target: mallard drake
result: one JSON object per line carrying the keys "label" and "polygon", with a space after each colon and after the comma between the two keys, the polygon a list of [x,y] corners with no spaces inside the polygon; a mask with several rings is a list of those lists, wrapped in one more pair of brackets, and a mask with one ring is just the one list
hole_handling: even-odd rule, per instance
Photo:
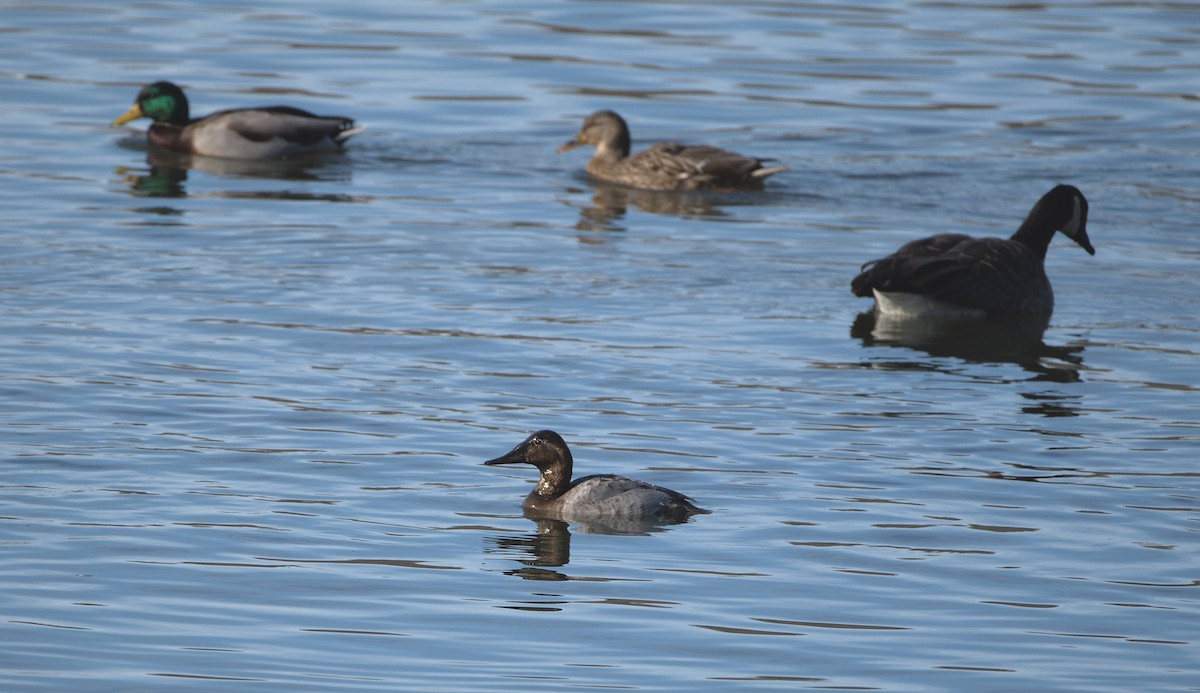
{"label": "mallard drake", "polygon": [[190,119],[188,101],[182,90],[171,82],[161,81],[147,85],[140,90],[134,103],[125,114],[113,121],[114,126],[144,117],[154,120],[147,133],[150,143],[155,146],[182,153],[235,159],[256,160],[277,159],[292,154],[339,146],[363,128],[357,127],[352,119],[340,116],[321,116],[289,106],[276,106],[222,110],[202,118]]}
{"label": "mallard drake", "polygon": [[631,156],[631,138],[627,122],[613,110],[601,110],[589,115],[576,137],[557,149],[562,152],[587,144],[596,145],[596,153],[586,167],[587,172],[595,178],[631,187],[652,190],[705,190],[735,188],[759,188],[766,177],[787,169],[783,166],[763,167],[764,160],[745,156],[711,146],[692,146],[675,143],[660,143]]}
{"label": "mallard drake", "polygon": [[1062,232],[1091,254],[1096,254],[1086,232],[1088,204],[1082,193],[1071,185],[1058,185],[1039,199],[1012,238],[976,238],[961,234],[940,234],[907,243],[891,255],[865,263],[850,285],[855,296],[875,298],[879,314],[903,316],[1008,318],[1035,317],[1049,318],[1053,309],[1053,291],[1044,269],[1044,258],[1055,231]]}
{"label": "mallard drake", "polygon": [[528,516],[574,522],[584,522],[608,519],[636,520],[649,523],[682,521],[694,514],[705,514],[709,512],[694,505],[690,498],[680,493],[641,481],[611,474],[592,475],[572,480],[573,458],[565,441],[555,431],[543,430],[531,435],[503,456],[487,461],[485,465],[530,464],[540,471],[540,481],[526,498],[522,506]]}

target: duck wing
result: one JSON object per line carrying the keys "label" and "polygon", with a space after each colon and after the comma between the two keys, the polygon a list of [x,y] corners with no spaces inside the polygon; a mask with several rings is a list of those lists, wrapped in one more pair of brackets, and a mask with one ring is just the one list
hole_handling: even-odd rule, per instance
{"label": "duck wing", "polygon": [[572,503],[593,503],[610,499],[632,490],[642,489],[653,486],[645,482],[614,474],[597,474],[581,477],[574,480],[563,495],[564,499],[569,496]]}
{"label": "duck wing", "polygon": [[681,520],[692,514],[708,512],[695,506],[692,499],[678,492],[634,479],[617,475],[602,474],[586,476],[574,481],[562,497],[564,505],[587,510],[569,514],[577,518],[588,516],[632,516],[653,517],[658,519]]}
{"label": "duck wing", "polygon": [[629,175],[640,178],[645,181],[637,186],[655,189],[701,189],[755,185],[768,175],[784,168],[763,169],[763,160],[745,156],[716,147],[687,145],[671,142],[657,144],[622,161],[621,169]]}
{"label": "duck wing", "polygon": [[233,109],[217,112],[193,124],[194,129],[222,129],[235,133],[241,137],[254,142],[267,142],[277,138],[296,145],[315,145],[327,139],[338,141],[340,134],[354,127],[353,119],[339,116],[319,116],[304,110],[286,106],[273,106],[264,108]]}
{"label": "duck wing", "polygon": [[712,146],[687,146],[675,144],[670,146],[672,155],[689,162],[698,170],[718,181],[746,181],[762,164],[761,160]]}

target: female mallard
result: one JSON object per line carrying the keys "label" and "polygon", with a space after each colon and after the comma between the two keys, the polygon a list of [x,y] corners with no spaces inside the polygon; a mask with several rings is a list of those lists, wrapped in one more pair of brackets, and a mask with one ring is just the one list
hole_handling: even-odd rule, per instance
{"label": "female mallard", "polygon": [[630,156],[631,138],[627,124],[621,116],[610,110],[601,110],[590,115],[575,138],[557,149],[562,152],[587,144],[596,145],[596,153],[586,167],[588,173],[598,179],[631,187],[652,190],[702,190],[761,187],[763,179],[787,168],[783,166],[763,167],[763,160],[708,146],[690,146],[677,143],[658,143],[646,150]]}
{"label": "female mallard", "polygon": [[356,127],[352,119],[339,116],[319,116],[297,108],[282,106],[222,110],[202,118],[190,119],[188,101],[182,90],[171,82],[159,81],[141,88],[134,104],[125,114],[113,121],[114,126],[146,116],[154,121],[147,134],[152,145],[177,152],[235,159],[256,160],[275,159],[302,152],[314,151],[339,145],[364,128]]}
{"label": "female mallard", "polygon": [[975,238],[961,234],[941,234],[907,243],[891,255],[864,264],[861,273],[851,281],[854,295],[875,298],[877,312],[885,315],[939,317],[1049,318],[1053,309],[1053,292],[1044,268],[1044,259],[1051,239],[1057,230],[1062,232],[1091,254],[1096,254],[1086,232],[1088,203],[1080,191],[1071,185],[1057,185],[1036,203],[1019,229],[1008,239],[991,237]]}

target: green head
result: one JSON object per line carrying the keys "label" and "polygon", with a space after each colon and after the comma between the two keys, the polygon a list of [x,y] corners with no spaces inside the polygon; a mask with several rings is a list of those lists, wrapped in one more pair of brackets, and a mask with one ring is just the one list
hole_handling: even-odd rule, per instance
{"label": "green head", "polygon": [[134,104],[124,115],[113,121],[113,125],[120,125],[138,118],[147,117],[158,123],[166,123],[182,126],[189,122],[189,104],[183,92],[177,85],[170,82],[161,81],[147,85],[140,90]]}

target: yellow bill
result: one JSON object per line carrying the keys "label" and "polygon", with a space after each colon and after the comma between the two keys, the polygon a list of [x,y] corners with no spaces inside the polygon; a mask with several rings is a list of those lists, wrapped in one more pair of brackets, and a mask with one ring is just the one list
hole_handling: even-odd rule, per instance
{"label": "yellow bill", "polygon": [[114,126],[121,125],[144,116],[144,114],[139,103],[134,103],[126,113],[113,121],[111,125]]}

